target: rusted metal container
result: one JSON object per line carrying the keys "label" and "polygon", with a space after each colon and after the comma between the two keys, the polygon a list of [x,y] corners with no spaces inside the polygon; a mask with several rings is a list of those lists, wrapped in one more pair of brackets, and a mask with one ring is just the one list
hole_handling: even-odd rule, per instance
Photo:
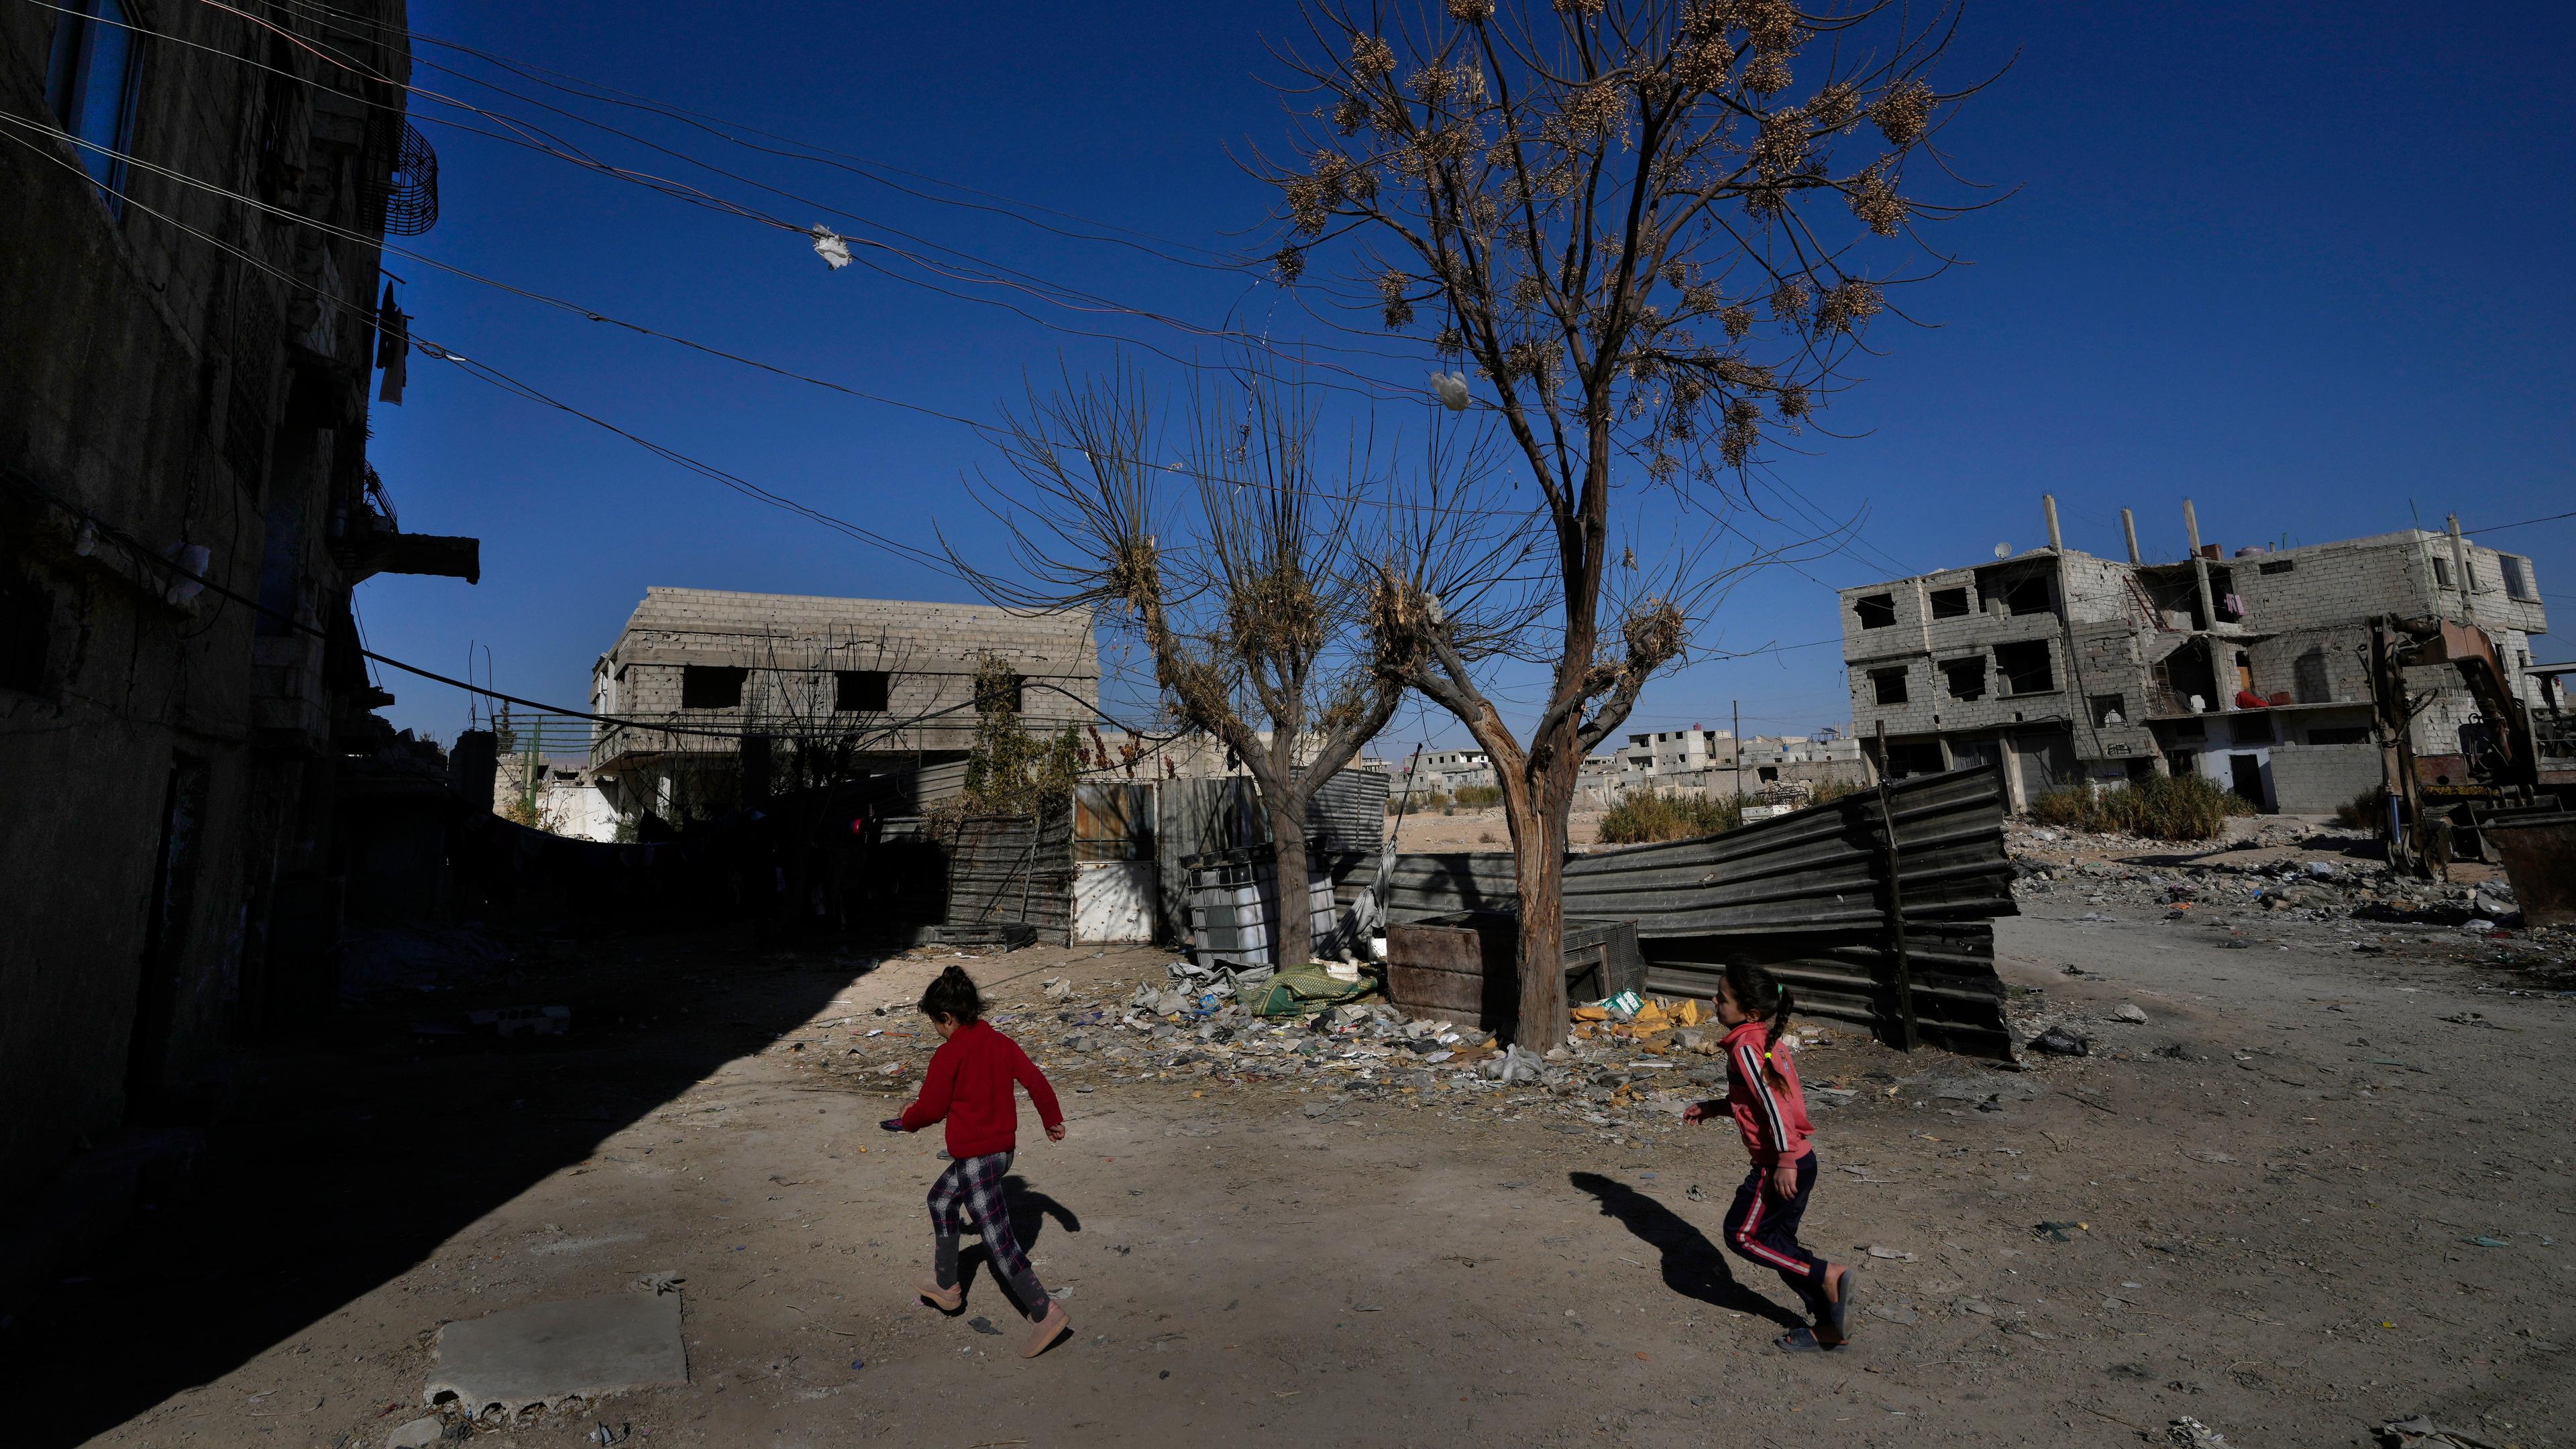
{"label": "rusted metal container", "polygon": [[2501,858],[2526,926],[2576,924],[2576,811],[2555,814],[2491,820],[2483,826],[2486,842]]}

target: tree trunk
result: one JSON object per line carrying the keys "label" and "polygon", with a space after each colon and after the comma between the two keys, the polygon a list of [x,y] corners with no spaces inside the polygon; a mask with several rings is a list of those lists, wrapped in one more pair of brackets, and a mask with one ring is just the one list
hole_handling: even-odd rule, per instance
{"label": "tree trunk", "polygon": [[1519,921],[1517,957],[1518,1008],[1514,1042],[1540,1054],[1564,1043],[1570,1028],[1563,959],[1563,887],[1568,814],[1581,763],[1573,751],[1572,731],[1550,731],[1565,737],[1535,742],[1544,762],[1530,769],[1528,787],[1513,811]]}
{"label": "tree trunk", "polygon": [[1275,944],[1273,964],[1284,970],[1307,964],[1314,956],[1308,897],[1307,846],[1303,792],[1285,789],[1263,793],[1276,854],[1277,916],[1272,934]]}

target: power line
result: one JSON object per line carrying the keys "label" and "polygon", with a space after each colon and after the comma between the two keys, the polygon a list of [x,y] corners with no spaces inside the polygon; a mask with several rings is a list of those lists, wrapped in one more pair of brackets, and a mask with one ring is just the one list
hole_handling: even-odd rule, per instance
{"label": "power line", "polygon": [[2473,529],[2463,529],[2464,533],[2490,533],[2555,521],[2576,518],[2576,511],[2562,513],[2500,525],[2486,526]]}
{"label": "power line", "polygon": [[[816,376],[591,309],[586,305],[477,273],[409,248],[210,183],[129,153],[116,151],[63,129],[0,112],[1,122],[125,162],[130,168],[247,206],[273,219],[307,227],[356,244],[369,245],[460,278],[563,311],[770,374],[863,400],[964,426],[988,442],[1008,448],[1026,440],[973,418]],[[1530,515],[1532,508],[1471,508],[1464,505],[1410,502],[1315,492],[1318,502],[1475,516],[1520,518]],[[371,323],[371,315],[297,277],[264,265],[242,251],[117,192],[121,200],[220,249],[251,262],[292,285],[301,286]],[[1175,473],[1209,483],[1277,489],[1284,485],[1208,474],[1177,462],[1169,464],[1117,454],[1102,454],[1110,461]],[[684,458],[575,409],[565,409],[679,462]],[[534,401],[562,407],[529,385],[510,378],[508,386]],[[430,344],[420,350],[455,362],[465,360]],[[757,487],[723,474],[728,486]],[[681,464],[696,470],[705,466],[690,460]],[[925,551],[909,550],[911,556],[927,559]],[[1059,451],[1074,445],[1050,442]],[[826,515],[817,520],[841,527]],[[888,544],[901,552],[909,546]]]}

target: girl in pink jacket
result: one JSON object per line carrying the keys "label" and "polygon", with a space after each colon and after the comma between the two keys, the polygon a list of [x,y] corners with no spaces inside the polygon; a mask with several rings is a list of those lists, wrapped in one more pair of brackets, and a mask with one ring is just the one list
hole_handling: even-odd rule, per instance
{"label": "girl in pink jacket", "polygon": [[1814,1328],[1799,1328],[1777,1341],[1785,1352],[1809,1352],[1838,1348],[1846,1341],[1855,1285],[1845,1264],[1829,1262],[1797,1243],[1797,1232],[1817,1175],[1811,1130],[1793,1060],[1782,1036],[1792,1005],[1789,993],[1761,966],[1740,959],[1727,965],[1715,1006],[1717,1018],[1729,1030],[1724,1040],[1729,1082],[1727,1101],[1697,1103],[1686,1110],[1685,1121],[1697,1122],[1732,1116],[1754,1164],[1725,1219],[1725,1243],[1739,1256],[1777,1272],[1813,1314]]}

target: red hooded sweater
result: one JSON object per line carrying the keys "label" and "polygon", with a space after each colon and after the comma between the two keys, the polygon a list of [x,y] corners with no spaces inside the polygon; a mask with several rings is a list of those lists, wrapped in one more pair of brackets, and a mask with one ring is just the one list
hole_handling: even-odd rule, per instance
{"label": "red hooded sweater", "polygon": [[954,1160],[1012,1151],[1016,1144],[1016,1105],[1013,1082],[1025,1087],[1045,1126],[1057,1127],[1064,1120],[1056,1097],[1044,1075],[1013,1040],[979,1019],[957,1029],[934,1053],[916,1099],[900,1116],[905,1131],[915,1132],[946,1119],[946,1150]]}
{"label": "red hooded sweater", "polygon": [[[1728,1105],[1754,1163],[1761,1168],[1794,1162],[1811,1151],[1812,1128],[1804,1104],[1796,1069],[1785,1039],[1778,1046],[1767,1045],[1768,1023],[1753,1019],[1731,1029],[1724,1040],[1728,1061]],[[1784,1081],[1775,1085],[1765,1073],[1766,1062]]]}

